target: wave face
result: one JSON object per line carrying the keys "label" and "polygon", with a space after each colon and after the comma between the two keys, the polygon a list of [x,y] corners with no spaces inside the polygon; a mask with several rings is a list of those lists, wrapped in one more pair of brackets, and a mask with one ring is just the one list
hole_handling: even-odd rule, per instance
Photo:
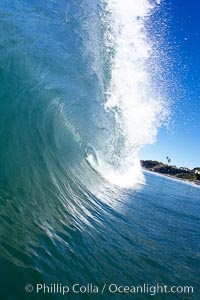
{"label": "wave face", "polygon": [[[27,168],[27,177],[32,172],[32,177],[36,176],[35,160],[46,169],[45,172],[52,175],[60,164],[66,172],[74,172],[75,164],[78,168],[87,161],[90,166],[109,181],[117,185],[128,187],[134,186],[136,182],[143,180],[142,174],[138,158],[138,152],[144,145],[155,141],[157,131],[167,114],[166,103],[153,88],[153,79],[150,71],[154,50],[145,25],[153,9],[153,4],[146,0],[136,0],[133,5],[131,0],[122,1],[106,0],[104,1],[82,1],[81,5],[70,1],[51,1],[46,5],[43,1],[27,3],[18,0],[15,4],[2,1],[1,5],[2,9],[1,30],[3,34],[1,38],[1,81],[2,85],[1,94],[3,111],[2,128],[8,128],[2,133],[2,138],[9,139],[8,148],[2,154],[4,160],[8,162],[17,173],[23,162],[22,174]],[[54,177],[59,177],[60,169]],[[86,164],[82,169],[88,168]]]}
{"label": "wave face", "polygon": [[[9,217],[5,218],[2,225],[4,230],[1,240],[5,240],[10,231],[10,224],[14,222],[15,232],[19,232],[21,237],[16,238],[14,232],[9,246],[5,244],[2,249],[3,256],[19,265],[26,265],[21,256],[26,252],[29,242],[37,244],[38,232],[44,233],[48,236],[56,235],[57,222],[62,220],[66,227],[83,229],[87,225],[92,227],[94,222],[102,222],[98,218],[103,208],[102,203],[118,207],[120,187],[135,187],[144,181],[138,158],[139,151],[144,145],[155,141],[157,131],[167,114],[166,104],[155,89],[155,78],[151,75],[152,64],[156,64],[153,47],[146,25],[154,9],[158,4],[145,0],[132,0],[72,1],[22,1],[18,0],[14,1],[1,0],[0,25],[1,34],[0,41],[0,99],[1,103],[0,120],[0,178],[1,200],[5,207],[2,213],[6,215],[9,210]],[[12,248],[16,250],[16,256],[11,256]]]}

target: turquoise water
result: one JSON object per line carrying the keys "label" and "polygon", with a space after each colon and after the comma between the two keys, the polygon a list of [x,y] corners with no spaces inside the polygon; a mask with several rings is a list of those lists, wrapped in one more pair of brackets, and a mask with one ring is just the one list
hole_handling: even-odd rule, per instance
{"label": "turquoise water", "polygon": [[[137,157],[138,149],[153,139],[159,125],[156,121],[162,105],[145,96],[152,94],[146,74],[147,65],[145,48],[149,45],[148,35],[144,35],[144,17],[148,12],[147,5],[138,0],[134,9],[126,8],[120,16],[122,2],[102,1],[14,1],[2,0],[0,4],[0,144],[0,291],[2,300],[41,299],[121,299],[128,296],[137,299],[199,299],[199,234],[200,230],[199,205],[200,196],[199,188],[147,173],[145,183]],[[36,285],[43,283],[49,285],[56,283],[72,287],[76,283],[83,285],[92,284],[100,287],[111,284],[133,286],[147,284],[152,285],[161,284],[181,286],[194,286],[194,294],[158,295],[143,294],[133,295],[111,294],[106,287],[104,294],[81,293],[70,293],[63,296],[58,293],[36,293]],[[125,34],[130,31],[124,22],[123,16],[134,29],[133,42],[129,44],[130,36]],[[27,284],[33,285],[33,292],[24,291]],[[104,35],[115,31],[113,40]],[[152,57],[149,61],[151,68],[153,63]],[[134,73],[134,80],[129,82]]]}
{"label": "turquoise water", "polygon": [[[35,285],[41,282],[49,283],[57,282],[67,285],[92,283],[101,286],[105,283],[114,283],[122,285],[134,285],[163,283],[169,285],[193,285],[195,294],[185,295],[156,295],[154,299],[199,299],[199,234],[200,230],[199,213],[199,189],[194,187],[165,178],[146,173],[147,185],[138,191],[129,191],[123,192],[118,199],[113,199],[106,203],[90,194],[82,196],[80,191],[77,205],[71,212],[67,203],[59,202],[56,196],[56,191],[48,185],[48,189],[44,187],[45,197],[43,198],[36,196],[33,204],[33,195],[28,195],[23,190],[13,193],[1,189],[1,271],[2,299],[61,299],[59,295],[48,295],[26,294],[23,287],[28,283]],[[103,296],[91,294],[73,295],[66,295],[66,299],[114,299],[122,296],[107,294]],[[134,299],[152,299],[151,295],[136,295]],[[80,212],[80,219],[75,217]]]}

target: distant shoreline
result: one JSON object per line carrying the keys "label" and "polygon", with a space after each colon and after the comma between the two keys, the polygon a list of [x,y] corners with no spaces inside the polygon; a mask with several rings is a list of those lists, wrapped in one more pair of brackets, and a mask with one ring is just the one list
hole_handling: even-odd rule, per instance
{"label": "distant shoreline", "polygon": [[141,160],[141,165],[144,170],[155,174],[167,177],[183,182],[187,183],[191,183],[195,185],[200,186],[200,168],[195,168],[191,170],[187,168],[179,168],[175,166],[168,165],[161,162],[149,160]]}
{"label": "distant shoreline", "polygon": [[198,181],[189,180],[181,178],[178,178],[178,177],[167,174],[165,174],[153,171],[143,167],[142,168],[145,172],[152,173],[158,176],[165,177],[169,177],[167,178],[174,179],[176,181],[182,182],[183,183],[190,184],[200,187],[200,182]]}

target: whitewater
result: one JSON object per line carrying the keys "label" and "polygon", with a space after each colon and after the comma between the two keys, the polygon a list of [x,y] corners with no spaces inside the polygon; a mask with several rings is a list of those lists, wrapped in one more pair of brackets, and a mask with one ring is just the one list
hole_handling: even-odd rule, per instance
{"label": "whitewater", "polygon": [[157,70],[160,64],[153,58],[159,49],[153,49],[153,44],[146,30],[145,25],[152,11],[155,7],[156,3],[145,1],[135,1],[134,6],[131,0],[125,1],[102,1],[102,5],[104,9],[101,13],[101,26],[103,29],[103,40],[105,56],[105,60],[109,63],[109,81],[105,92],[105,96],[102,100],[104,109],[107,114],[107,119],[113,117],[111,121],[114,125],[115,130],[111,133],[111,139],[104,141],[100,140],[103,145],[98,152],[98,159],[95,160],[91,154],[88,158],[90,162],[107,179],[113,183],[125,187],[129,187],[133,186],[138,182],[144,181],[138,157],[138,152],[144,145],[154,143],[156,139],[158,128],[164,124],[169,114],[169,103],[165,97],[161,97],[159,89],[153,89],[153,83],[158,74],[152,72],[152,64],[157,64]]}

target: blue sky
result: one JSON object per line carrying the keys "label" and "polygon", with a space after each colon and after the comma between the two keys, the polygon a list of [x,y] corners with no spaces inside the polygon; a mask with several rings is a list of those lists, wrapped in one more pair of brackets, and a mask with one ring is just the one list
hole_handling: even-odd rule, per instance
{"label": "blue sky", "polygon": [[172,99],[172,118],[171,123],[168,129],[164,128],[160,128],[157,138],[157,142],[153,145],[146,146],[140,153],[140,159],[154,159],[165,162],[167,156],[171,157],[171,164],[179,166],[185,166],[192,168],[200,165],[200,19],[199,15],[200,9],[200,0],[190,0],[186,1],[180,0],[165,0],[164,9],[167,10],[167,18],[166,22],[168,26],[167,43],[171,51],[167,53],[172,63],[173,67],[170,71],[170,75],[171,79],[169,81],[171,85],[169,97]]}

